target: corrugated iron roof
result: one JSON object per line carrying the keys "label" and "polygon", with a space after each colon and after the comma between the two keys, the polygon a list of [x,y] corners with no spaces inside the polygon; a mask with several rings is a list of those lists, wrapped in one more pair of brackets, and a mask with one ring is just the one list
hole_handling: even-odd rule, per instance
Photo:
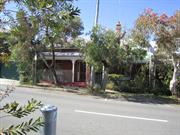
{"label": "corrugated iron roof", "polygon": [[[80,57],[83,55],[79,52],[55,52],[55,56],[58,57]],[[46,56],[52,56],[52,52],[41,52]]]}

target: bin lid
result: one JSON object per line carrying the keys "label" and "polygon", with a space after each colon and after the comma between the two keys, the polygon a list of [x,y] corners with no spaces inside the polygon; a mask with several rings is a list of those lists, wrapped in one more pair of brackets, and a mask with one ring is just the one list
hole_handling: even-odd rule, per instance
{"label": "bin lid", "polygon": [[57,109],[57,107],[53,105],[44,105],[40,110],[43,112],[56,111]]}

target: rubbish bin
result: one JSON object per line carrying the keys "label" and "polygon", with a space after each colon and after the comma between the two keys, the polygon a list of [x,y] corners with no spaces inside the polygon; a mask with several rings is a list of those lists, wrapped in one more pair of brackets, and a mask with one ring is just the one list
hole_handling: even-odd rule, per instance
{"label": "rubbish bin", "polygon": [[57,111],[57,107],[56,107],[52,105],[46,105],[44,106],[40,109],[43,115],[44,120],[43,135],[56,135],[56,127]]}

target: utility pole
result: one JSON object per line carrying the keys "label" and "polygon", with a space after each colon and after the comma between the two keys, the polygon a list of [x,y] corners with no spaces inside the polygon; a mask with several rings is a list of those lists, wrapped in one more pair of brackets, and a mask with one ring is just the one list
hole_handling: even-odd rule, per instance
{"label": "utility pole", "polygon": [[98,24],[99,14],[99,10],[100,0],[97,0],[96,3],[96,10],[95,19],[94,26],[97,26]]}
{"label": "utility pole", "polygon": [[[95,19],[94,26],[97,26],[98,24],[99,14],[99,10],[100,0],[97,0],[96,3],[96,10]],[[90,86],[94,86],[95,81],[95,77],[94,66],[91,66],[91,73],[90,82]]]}

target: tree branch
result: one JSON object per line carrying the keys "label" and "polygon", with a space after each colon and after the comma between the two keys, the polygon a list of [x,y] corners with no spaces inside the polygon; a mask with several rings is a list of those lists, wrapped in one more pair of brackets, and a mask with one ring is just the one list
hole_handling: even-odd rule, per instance
{"label": "tree branch", "polygon": [[31,118],[28,122],[24,122],[16,126],[13,125],[8,128],[4,130],[5,129],[2,129],[2,133],[0,133],[0,135],[21,135],[25,134],[25,135],[29,132],[32,131],[36,132],[38,131],[40,127],[44,125],[44,123],[42,119],[42,117],[40,117],[33,122],[33,118]]}
{"label": "tree branch", "polygon": [[35,110],[40,108],[42,105],[42,103],[37,101],[38,100],[32,99],[29,101],[28,100],[28,104],[24,106],[20,106],[19,108],[19,103],[15,102],[8,104],[7,104],[3,107],[3,111],[6,113],[10,114],[15,117],[20,118],[26,116],[31,113],[35,111]]}

